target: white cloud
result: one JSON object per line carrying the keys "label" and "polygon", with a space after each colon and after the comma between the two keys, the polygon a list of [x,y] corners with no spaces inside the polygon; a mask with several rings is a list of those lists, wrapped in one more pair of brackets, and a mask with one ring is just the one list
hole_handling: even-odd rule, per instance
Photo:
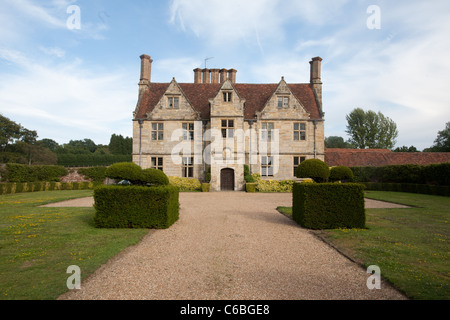
{"label": "white cloud", "polygon": [[[75,139],[79,135],[89,135],[93,139],[108,136],[112,133],[111,128],[130,120],[129,127],[125,135],[131,135],[131,116],[136,103],[136,89],[132,86],[136,82],[130,81],[129,76],[125,71],[117,70],[113,72],[104,74],[96,74],[88,70],[78,59],[69,64],[54,64],[50,66],[41,65],[36,61],[32,60],[17,52],[9,52],[2,50],[0,57],[9,57],[9,61],[16,64],[23,71],[19,74],[5,76],[0,79],[0,112],[30,129],[37,130],[41,138],[43,132],[51,133],[51,138],[60,142],[67,142],[71,139]],[[124,130],[121,124],[117,130]]]}

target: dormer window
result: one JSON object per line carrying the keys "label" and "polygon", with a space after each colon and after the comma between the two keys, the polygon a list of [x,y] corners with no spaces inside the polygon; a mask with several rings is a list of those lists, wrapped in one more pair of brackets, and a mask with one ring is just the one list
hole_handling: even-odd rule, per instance
{"label": "dormer window", "polygon": [[223,92],[223,101],[226,102],[232,102],[232,92]]}
{"label": "dormer window", "polygon": [[179,97],[173,96],[169,96],[168,99],[168,108],[171,109],[179,109]]}
{"label": "dormer window", "polygon": [[289,106],[289,97],[284,97],[280,96],[279,98],[278,96],[278,102],[277,107],[280,108],[288,108]]}

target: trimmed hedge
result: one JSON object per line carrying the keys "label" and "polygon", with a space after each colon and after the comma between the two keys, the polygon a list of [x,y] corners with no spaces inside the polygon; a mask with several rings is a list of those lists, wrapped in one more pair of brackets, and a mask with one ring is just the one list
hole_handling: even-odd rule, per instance
{"label": "trimmed hedge", "polygon": [[139,184],[142,172],[142,168],[138,165],[132,162],[124,162],[118,163],[112,165],[106,169],[105,173],[106,177],[117,180],[128,180],[132,183]]}
{"label": "trimmed hedge", "polygon": [[366,216],[365,218],[364,185],[353,183],[323,183],[319,184],[311,183],[294,183],[293,188],[293,200],[292,215],[294,220],[303,227],[316,230],[325,229],[348,228],[365,228]]}
{"label": "trimmed hedge", "polygon": [[256,183],[247,183],[245,184],[246,192],[252,193],[256,192]]}
{"label": "trimmed hedge", "polygon": [[201,183],[201,186],[202,192],[210,192],[210,183]]}
{"label": "trimmed hedge", "polygon": [[6,164],[5,169],[5,173],[2,179],[11,183],[17,182],[21,183],[26,182],[49,181],[53,181],[57,182],[60,181],[60,177],[64,176],[68,174],[68,170],[62,166],[44,165],[33,165],[11,164]]}
{"label": "trimmed hedge", "polygon": [[99,228],[146,228],[165,229],[170,227],[179,217],[179,193],[177,188],[170,185],[153,187],[135,186],[123,186],[112,185],[108,186],[99,186],[94,189],[94,196],[96,212],[94,218],[95,226]]}
{"label": "trimmed hedge", "polygon": [[330,169],[330,175],[329,179],[331,182],[340,181],[346,181],[350,182],[353,181],[354,175],[351,169],[345,166],[335,166]]}
{"label": "trimmed hedge", "polygon": [[142,171],[139,179],[142,183],[152,185],[169,185],[169,180],[165,173],[163,171],[153,168],[143,169]]}
{"label": "trimmed hedge", "polygon": [[99,182],[103,182],[106,178],[106,173],[107,167],[105,166],[99,166],[97,167],[81,168],[77,170],[79,174],[80,174],[93,181]]}
{"label": "trimmed hedge", "polygon": [[446,186],[450,186],[450,163],[441,163],[443,164],[419,165],[412,164],[402,165],[394,165],[378,167],[353,167],[350,169],[354,172],[355,182],[368,182],[391,183],[401,183],[424,184]]}
{"label": "trimmed hedge", "polygon": [[360,183],[366,186],[366,190],[377,191],[384,191],[401,192],[434,195],[450,197],[450,186],[429,185],[425,184],[400,183],[388,183],[366,182],[362,182]]}
{"label": "trimmed hedge", "polygon": [[198,179],[192,178],[186,178],[169,176],[168,178],[171,185],[176,186],[179,190],[181,192],[191,192],[202,191],[202,185],[199,181]]}
{"label": "trimmed hedge", "polygon": [[326,163],[318,159],[307,159],[300,164],[297,168],[296,173],[296,178],[310,178],[319,183],[327,182],[330,175],[330,169]]}
{"label": "trimmed hedge", "polygon": [[0,183],[0,195],[12,194],[28,192],[48,191],[67,190],[83,190],[94,189],[100,183],[96,182],[75,182],[71,183],[51,182],[27,182],[23,183]]}
{"label": "trimmed hedge", "polygon": [[102,166],[108,166],[115,163],[126,162],[132,162],[132,155],[123,155],[101,154],[90,153],[88,154],[58,154],[58,165],[69,167],[79,167]]}

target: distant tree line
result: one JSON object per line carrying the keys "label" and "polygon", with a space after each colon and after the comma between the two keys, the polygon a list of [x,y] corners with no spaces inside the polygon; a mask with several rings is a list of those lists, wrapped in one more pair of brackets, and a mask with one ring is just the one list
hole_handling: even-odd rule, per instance
{"label": "distant tree line", "polygon": [[112,134],[109,145],[96,144],[92,139],[75,140],[71,140],[67,143],[61,145],[51,139],[38,139],[38,135],[36,131],[30,130],[0,114],[0,163],[13,163],[33,165],[58,165],[79,167],[90,166],[103,166],[118,162],[124,162],[131,161],[132,157],[132,138],[116,134]]}
{"label": "distant tree line", "polygon": [[[346,116],[347,122],[346,132],[349,136],[349,140],[344,140],[344,138],[339,136],[330,136],[325,138],[325,148],[332,148],[379,149],[388,149],[397,152],[420,152],[414,145],[409,147],[405,146],[394,148],[398,134],[397,126],[393,120],[384,116],[381,112],[365,111],[360,108],[355,108],[351,113]],[[423,150],[425,152],[450,152],[450,122],[447,122],[445,130],[439,131],[437,137],[432,146]]]}

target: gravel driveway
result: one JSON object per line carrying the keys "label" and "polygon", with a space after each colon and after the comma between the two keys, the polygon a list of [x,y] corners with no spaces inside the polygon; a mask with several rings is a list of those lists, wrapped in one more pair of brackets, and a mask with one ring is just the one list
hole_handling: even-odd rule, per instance
{"label": "gravel driveway", "polygon": [[205,193],[180,193],[180,218],[170,229],[150,231],[139,244],[127,249],[104,265],[82,283],[81,289],[63,294],[59,299],[107,299],[111,300],[134,299],[181,300],[242,299],[246,300],[355,299],[406,299],[383,281],[380,290],[368,290],[366,282],[370,275],[361,267],[348,259],[288,218],[276,211],[276,206],[291,206],[291,194],[230,192]]}

